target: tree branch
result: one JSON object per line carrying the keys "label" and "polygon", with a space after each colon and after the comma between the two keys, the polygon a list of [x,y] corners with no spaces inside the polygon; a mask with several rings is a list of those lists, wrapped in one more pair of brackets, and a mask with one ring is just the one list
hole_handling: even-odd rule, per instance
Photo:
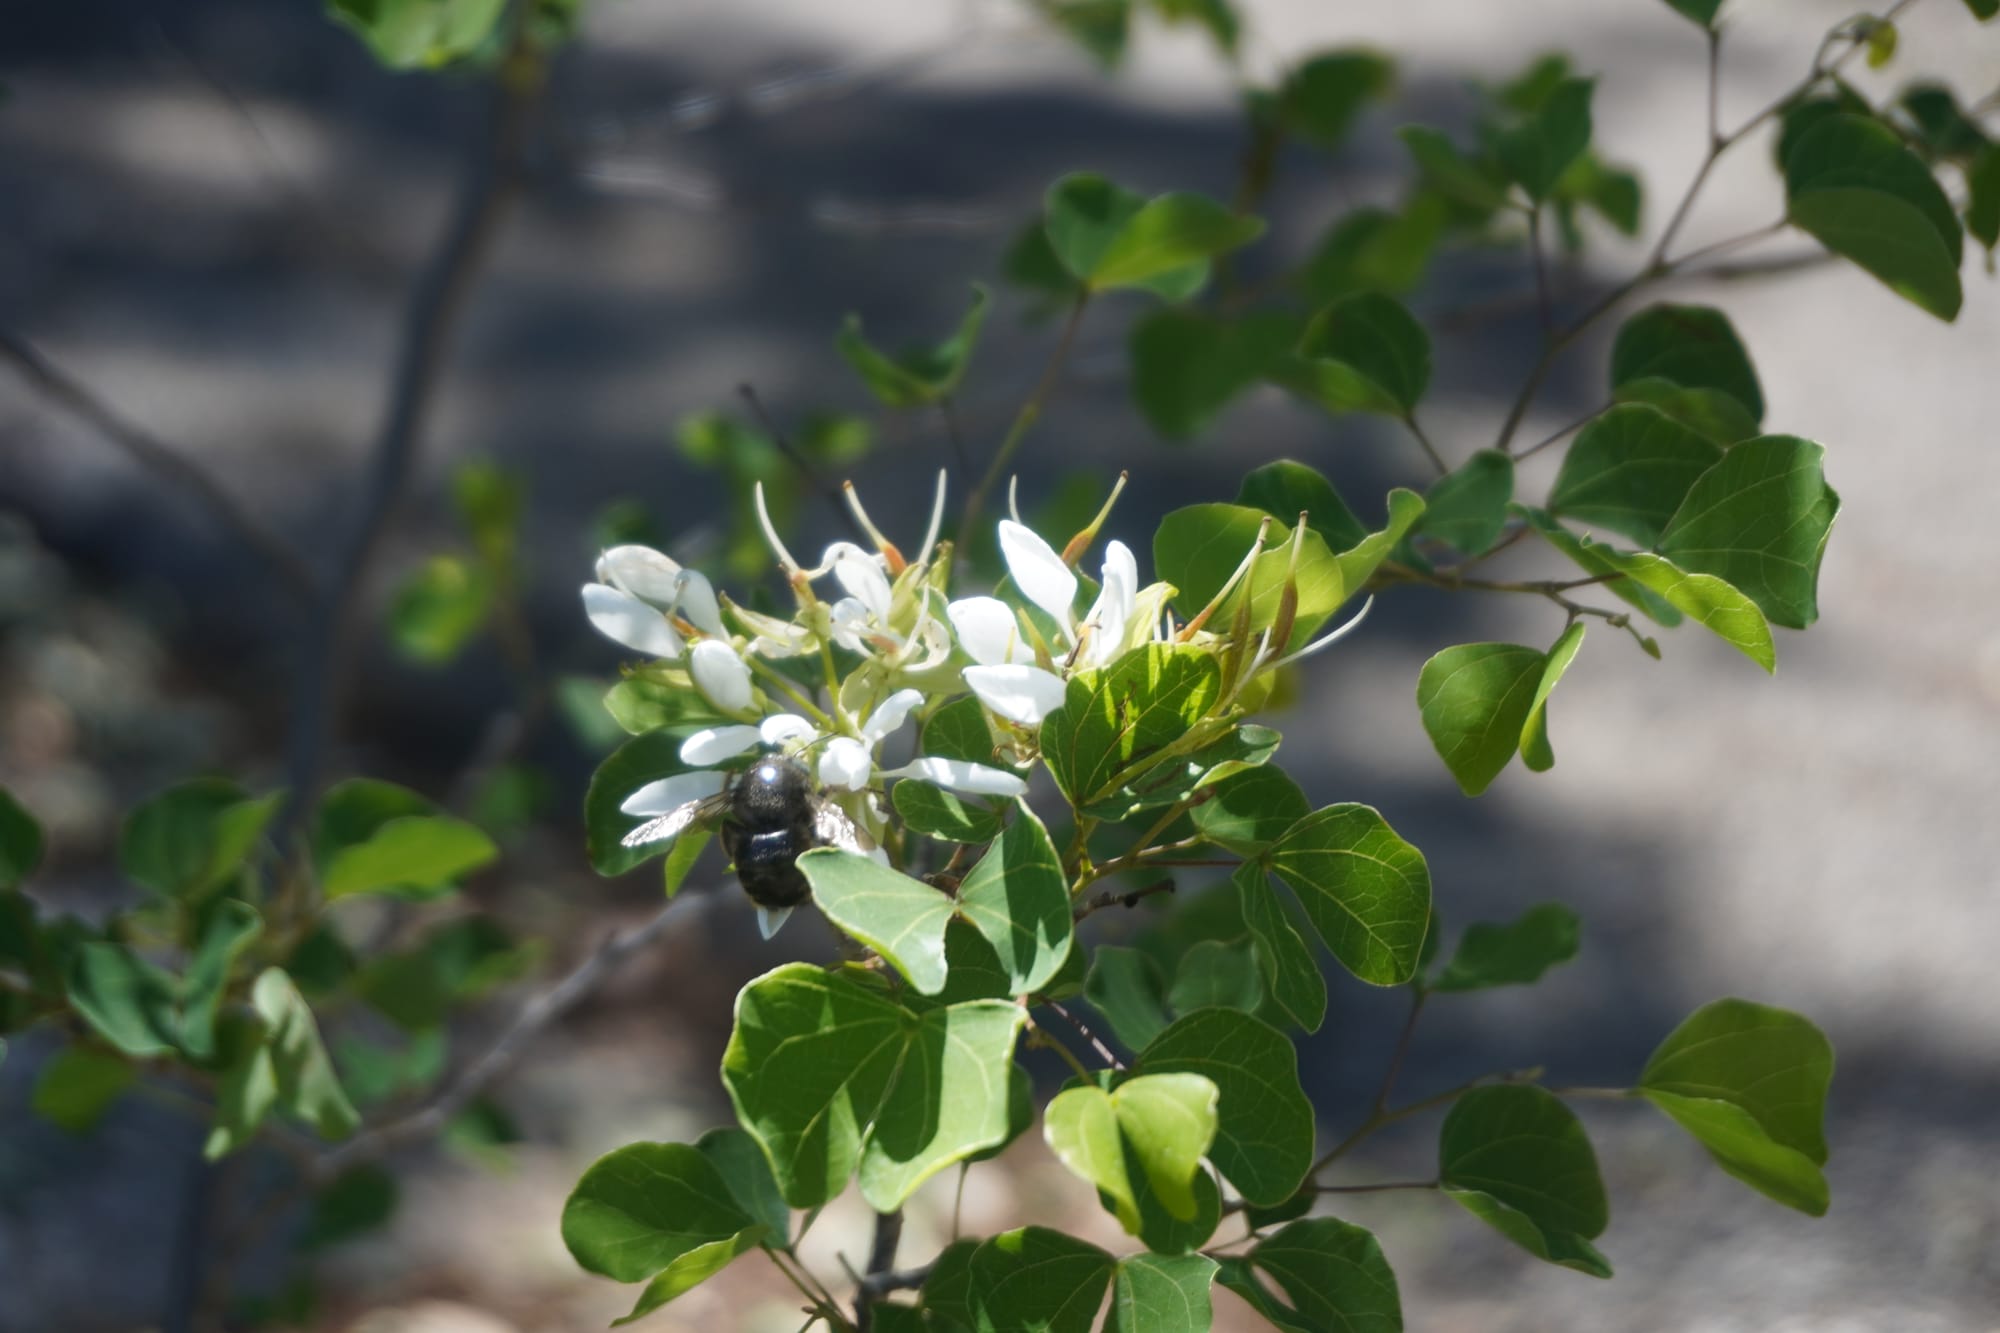
{"label": "tree branch", "polygon": [[128,420],[82,383],[53,364],[22,337],[0,329],[0,354],[38,391],[94,428],[102,437],[163,478],[194,496],[245,546],[256,553],[296,600],[309,604],[318,592],[315,574],[299,553],[241,504],[183,452],[138,424]]}

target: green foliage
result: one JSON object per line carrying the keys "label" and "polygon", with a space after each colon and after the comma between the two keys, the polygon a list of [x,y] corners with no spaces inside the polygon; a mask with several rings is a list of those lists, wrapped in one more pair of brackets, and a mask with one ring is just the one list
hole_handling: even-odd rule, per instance
{"label": "green foliage", "polygon": [[323,1046],[312,1011],[292,981],[281,969],[269,968],[258,976],[250,992],[250,1011],[225,1024],[219,1036],[222,1070],[217,1089],[217,1120],[206,1143],[206,1154],[213,1159],[244,1146],[271,1112],[278,1109],[302,1121],[324,1138],[342,1138],[357,1129],[360,1118],[341,1085]]}
{"label": "green foliage", "polygon": [[953,335],[940,344],[908,349],[895,356],[882,352],[863,337],[859,315],[850,315],[836,340],[836,348],[881,403],[892,408],[912,408],[934,403],[953,394],[963,379],[989,307],[988,291],[975,283],[971,303]]}
{"label": "green foliage", "polygon": [[[1137,1189],[1148,1188],[1171,1216],[1185,1223],[1198,1214],[1194,1185],[1200,1163],[1216,1136],[1217,1085],[1197,1074],[1170,1073],[1137,1076],[1108,1091],[1092,1086],[1072,1087],[1051,1100],[1045,1114],[1045,1139],[1063,1165],[1108,1196],[1123,1227],[1135,1235],[1141,1231]],[[1137,1160],[1142,1172],[1136,1181],[1126,1168],[1128,1154]]]}
{"label": "green foliage", "polygon": [[1168,194],[1147,200],[1096,175],[1081,173],[1065,177],[1050,188],[1046,203],[1046,231],[1051,248],[1065,270],[1087,291],[1142,287],[1173,300],[1190,295],[1207,281],[1210,259],[1254,241],[1265,229],[1260,220],[1231,212],[1224,205],[1195,194]]}
{"label": "green foliage", "polygon": [[1462,992],[1499,986],[1535,983],[1551,967],[1568,961],[1576,955],[1581,925],[1573,911],[1558,904],[1548,903],[1533,907],[1516,920],[1505,925],[1474,924],[1466,929],[1452,958],[1427,985],[1437,992]]}
{"label": "green foliage", "polygon": [[482,53],[493,41],[507,7],[506,0],[325,0],[331,17],[363,39],[380,63],[397,70],[436,69]]}
{"label": "green foliage", "polygon": [[1539,1258],[1602,1278],[1611,1277],[1611,1266],[1589,1242],[1602,1233],[1609,1221],[1608,1204],[1588,1137],[1574,1114],[1553,1094],[1532,1086],[1499,1086],[1473,1090],[1458,1098],[1442,1125],[1439,1152],[1441,1189],[1466,1209]]}
{"label": "green foliage", "polygon": [[1842,113],[1824,116],[1799,135],[1783,161],[1789,219],[1835,253],[1855,262],[1909,300],[1943,320],[1955,319],[1963,299],[1958,270],[1962,245],[1961,230],[1948,199],[1923,162],[1887,126],[1866,117]]}
{"label": "green foliage", "polygon": [[[1362,1228],[1331,1217],[1296,1220],[1262,1240],[1241,1257],[1222,1260],[1215,1280],[1237,1294],[1276,1327],[1289,1333],[1309,1333],[1334,1329],[1356,1333],[1401,1333],[1403,1323],[1397,1282],[1373,1235]],[[1275,1281],[1284,1300],[1272,1294],[1264,1279]]]}
{"label": "green foliage", "polygon": [[1477,556],[1492,548],[1506,526],[1507,508],[1514,496],[1515,474],[1512,458],[1497,450],[1481,450],[1432,486],[1425,498],[1426,508],[1416,531],[1440,540],[1466,556]]}
{"label": "green foliage", "polygon": [[1286,311],[1260,311],[1236,320],[1185,307],[1166,307],[1152,312],[1133,326],[1129,341],[1134,402],[1149,424],[1165,438],[1179,440],[1200,433],[1227,404],[1282,365],[1298,338],[1298,321]]}
{"label": "green foliage", "polygon": [[1364,411],[1408,417],[1428,387],[1431,371],[1430,337],[1409,311],[1393,298],[1376,292],[1361,292],[1337,300],[1317,314],[1305,332],[1298,350],[1302,364],[1286,373],[1284,383],[1332,412]]}
{"label": "green foliage", "polygon": [[1653,407],[1634,403],[1613,407],[1586,426],[1569,448],[1548,500],[1551,512],[1609,529],[1646,547],[1657,543],[1699,477],[1724,456],[1716,442]]}
{"label": "green foliage", "polygon": [[26,809],[4,788],[0,788],[0,891],[12,889],[33,872],[41,861],[44,845],[40,825]]}
{"label": "green foliage", "polygon": [[1828,1156],[1822,1122],[1833,1065],[1832,1048],[1820,1030],[1799,1014],[1731,998],[1698,1009],[1657,1047],[1641,1075],[1637,1091],[1699,1140],[1722,1169],[1778,1202],[1817,1217],[1828,1205],[1827,1185],[1820,1171]]}
{"label": "green foliage", "polygon": [[1296,1054],[1285,1036],[1256,1018],[1230,1009],[1204,1008],[1178,1019],[1144,1046],[1133,1068],[1140,1074],[1190,1074],[1204,1076],[1218,1091],[1216,1134],[1207,1156],[1247,1200],[1268,1205],[1291,1196],[1311,1163],[1313,1144],[1313,1108],[1298,1084]]}
{"label": "green foliage", "polygon": [[1101,671],[1077,673],[1068,683],[1064,704],[1049,716],[1042,729],[1042,756],[1055,780],[1074,805],[1083,806],[1116,787],[1122,774],[1138,761],[1187,735],[1215,701],[1220,688],[1220,667],[1212,654],[1151,644]]}
{"label": "green foliage", "polygon": [[1298,895],[1308,919],[1337,959],[1360,980],[1378,985],[1398,985],[1414,976],[1430,913],[1431,881],[1422,853],[1395,833],[1375,809],[1349,802],[1322,809],[1293,824],[1266,855],[1272,870]]}
{"label": "green foliage", "polygon": [[212,891],[240,869],[278,808],[279,795],[253,799],[234,783],[221,779],[198,779],[170,788],[134,808],[120,832],[119,865],[127,876],[163,896],[195,900]]}
{"label": "green foliage", "polygon": [[457,555],[437,555],[429,560],[398,587],[390,611],[390,631],[397,648],[406,656],[420,663],[439,664],[453,660],[486,622],[494,607],[495,585],[480,567]]}
{"label": "green foliage", "polygon": [[1823,446],[1793,436],[1767,435],[1737,445],[1696,478],[1659,538],[1657,550],[1685,571],[1719,577],[1751,598],[1771,622],[1801,630],[1818,618],[1816,592],[1819,567],[1840,500],[1822,476]]}
{"label": "green foliage", "polygon": [[1344,142],[1357,116],[1368,103],[1382,98],[1389,91],[1394,75],[1394,65],[1382,55],[1365,51],[1334,51],[1311,57],[1293,68],[1276,94],[1274,110],[1277,122],[1286,132],[1320,149],[1337,148]]}
{"label": "green foliage", "polygon": [[42,1118],[70,1132],[81,1134],[93,1129],[111,1105],[133,1082],[137,1072],[129,1062],[112,1054],[84,1046],[66,1047],[41,1068],[31,1096],[31,1108]]}
{"label": "green foliage", "polygon": [[1531,112],[1496,136],[1494,152],[1512,180],[1537,204],[1549,198],[1557,183],[1588,146],[1592,132],[1591,109],[1595,80],[1567,77],[1550,89]]}

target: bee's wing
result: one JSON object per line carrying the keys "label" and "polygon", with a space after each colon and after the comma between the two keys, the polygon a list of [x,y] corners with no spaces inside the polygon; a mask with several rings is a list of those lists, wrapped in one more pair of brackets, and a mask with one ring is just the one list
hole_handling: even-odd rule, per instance
{"label": "bee's wing", "polygon": [[866,853],[874,847],[873,842],[840,807],[830,801],[821,799],[815,801],[813,808],[813,831],[815,844],[839,848],[859,853]]}
{"label": "bee's wing", "polygon": [[674,838],[695,824],[717,819],[726,811],[730,795],[725,791],[684,804],[666,814],[642,823],[622,838],[621,844],[626,847],[637,847]]}

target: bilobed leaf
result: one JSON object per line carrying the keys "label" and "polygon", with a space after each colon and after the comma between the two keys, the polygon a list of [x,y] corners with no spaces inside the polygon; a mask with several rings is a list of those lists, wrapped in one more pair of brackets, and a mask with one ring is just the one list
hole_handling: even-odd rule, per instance
{"label": "bilobed leaf", "polygon": [[1464,555],[1481,555],[1497,541],[1506,523],[1507,507],[1513,496],[1515,475],[1512,457],[1495,450],[1481,450],[1453,471],[1433,484],[1425,497],[1426,505],[1418,531],[1443,541]]}
{"label": "bilobed leaf", "polygon": [[955,392],[961,382],[988,310],[988,293],[984,287],[974,283],[971,304],[952,337],[939,344],[909,349],[894,357],[878,349],[863,336],[859,315],[850,315],[836,339],[836,348],[881,403],[894,409],[925,406]]}
{"label": "bilobed leaf", "polygon": [[1323,150],[1340,146],[1364,105],[1387,94],[1394,76],[1390,60],[1371,51],[1331,51],[1313,57],[1294,67],[1277,93],[1276,106],[1278,118],[1285,131]]}
{"label": "bilobed leaf", "polygon": [[1374,290],[1398,296],[1419,287],[1442,238],[1452,208],[1443,193],[1434,189],[1420,191],[1398,212],[1366,205],[1341,216],[1327,231],[1296,275],[1299,292],[1315,308],[1357,291]]}
{"label": "bilobed leaf", "polygon": [[1266,229],[1263,220],[1230,211],[1225,205],[1198,194],[1172,193],[1149,200],[1123,224],[1084,277],[1090,287],[1097,290],[1136,286],[1205,261],[1254,241]]}
{"label": "bilobed leaf", "polygon": [[1591,104],[1595,80],[1568,77],[1557,84],[1536,109],[1519,124],[1498,134],[1493,147],[1509,175],[1535,201],[1547,199],[1558,181],[1588,145],[1592,134]]}
{"label": "bilobed leaf", "polygon": [[14,888],[36,868],[42,858],[44,842],[40,824],[5,788],[0,788],[0,892]]}
{"label": "bilobed leaf", "polygon": [[1828,1202],[1826,1185],[1819,1169],[1828,1158],[1823,1127],[1826,1095],[1833,1069],[1833,1049],[1819,1029],[1800,1014],[1730,998],[1706,1005],[1689,1017],[1654,1050],[1636,1089],[1701,1142],[1724,1170],[1782,1204],[1816,1216],[1824,1213]]}
{"label": "bilobed leaf", "polygon": [[1298,321],[1286,311],[1258,311],[1237,319],[1223,319],[1209,312],[1167,306],[1134,323],[1129,339],[1133,398],[1142,415],[1163,437],[1179,440],[1197,434],[1234,398],[1260,381],[1269,367],[1288,355],[1298,336]]}
{"label": "bilobed leaf", "polygon": [[814,901],[831,923],[886,958],[921,994],[934,995],[944,987],[947,973],[944,944],[945,928],[954,913],[953,899],[940,891],[861,854],[840,848],[824,847],[810,850],[797,858],[797,867],[811,885]]}
{"label": "bilobed leaf", "polygon": [[619,806],[647,782],[690,771],[678,754],[690,730],[677,728],[635,736],[602,761],[593,775],[586,793],[584,808],[587,853],[594,869],[602,876],[619,875],[668,850],[666,842],[655,842],[628,848],[620,841],[645,821],[646,817],[626,814]]}
{"label": "bilobed leaf", "polygon": [[1377,292],[1362,292],[1338,299],[1317,314],[1303,335],[1298,350],[1300,365],[1283,376],[1282,383],[1332,411],[1365,411],[1407,417],[1427,390],[1431,372],[1431,340],[1421,324],[1396,299]]}
{"label": "bilobed leaf", "polygon": [[131,1062],[109,1053],[86,1046],[68,1046],[49,1059],[38,1072],[31,1097],[31,1107],[39,1117],[71,1133],[81,1134],[93,1129],[118,1096],[131,1085],[137,1073]]}
{"label": "bilobed leaf", "polygon": [[437,68],[472,56],[490,41],[506,8],[505,0],[327,0],[328,14],[361,38],[382,65],[399,70]]}
{"label": "bilobed leaf", "polygon": [[1063,177],[1051,186],[1045,198],[1046,232],[1052,250],[1065,269],[1080,282],[1088,282],[1105,253],[1145,203],[1142,197],[1092,173],[1077,173]]}
{"label": "bilobed leaf", "polygon": [[1280,769],[1268,765],[1242,771],[1213,787],[1213,797],[1197,805],[1189,812],[1196,828],[1206,840],[1245,855],[1255,855],[1284,833],[1293,823],[1310,813],[1311,806],[1296,782]]}
{"label": "bilobed leaf", "polygon": [[180,1017],[178,1045],[192,1060],[205,1061],[214,1054],[214,1026],[216,1013],[231,979],[237,958],[262,933],[262,922],[256,910],[241,900],[219,897],[202,906],[195,942],[179,987]]}
{"label": "bilobed leaf", "polygon": [[1084,985],[1085,998],[1101,1013],[1119,1041],[1132,1051],[1141,1050],[1168,1026],[1167,980],[1158,963],[1149,955],[1137,949],[1106,945],[1091,951],[1092,964]]}
{"label": "bilobed leaf", "polygon": [[1571,910],[1553,902],[1535,906],[1514,921],[1503,925],[1475,924],[1467,928],[1451,960],[1428,987],[1439,992],[1460,992],[1506,985],[1529,984],[1539,979],[1548,968],[1573,959],[1578,949],[1579,921]]}
{"label": "bilobed leaf", "polygon": [[1966,0],[1967,7],[1978,20],[1983,21],[1991,19],[2000,13],[2000,0]]}
{"label": "bilobed leaf", "polygon": [[1001,816],[991,805],[974,799],[969,799],[922,781],[904,779],[891,790],[892,802],[906,827],[914,831],[947,841],[973,845],[986,843],[998,835],[1002,824]]}
{"label": "bilobed leaf", "polygon": [[1413,977],[1430,918],[1431,882],[1422,853],[1395,833],[1375,809],[1349,802],[1327,807],[1296,823],[1269,851],[1270,868],[1298,895],[1309,920],[1338,960],[1359,979],[1374,985],[1399,985]]}
{"label": "bilobed leaf", "polygon": [[1168,997],[1168,1005],[1177,1015],[1216,1005],[1253,1013],[1262,1005],[1264,990],[1252,943],[1249,939],[1232,940],[1206,939],[1198,941],[1182,953]]}
{"label": "bilobed leaf", "polygon": [[1111,1096],[1099,1087],[1086,1085],[1066,1089],[1050,1101],[1044,1111],[1044,1140],[1063,1167],[1099,1190],[1110,1200],[1113,1212],[1128,1232],[1137,1232],[1139,1224],[1136,1188],[1131,1171],[1127,1170],[1123,1138]]}
{"label": "bilobed leaf", "polygon": [[1288,580],[1297,592],[1291,642],[1302,642],[1322,626],[1349,595],[1339,560],[1318,532],[1307,527],[1295,561],[1291,548],[1297,516],[1284,523],[1269,522],[1266,513],[1243,505],[1205,504],[1175,510],[1162,520],[1153,540],[1156,573],[1177,589],[1175,604],[1189,620],[1198,614],[1224,585],[1263,533],[1262,548],[1244,577],[1217,608],[1210,626],[1233,625],[1240,605],[1249,600],[1249,629],[1260,631],[1278,621]]}
{"label": "bilobed leaf", "polygon": [[1384,528],[1370,534],[1355,546],[1337,553],[1335,559],[1340,569],[1342,585],[1346,596],[1351,597],[1360,591],[1425,512],[1425,501],[1414,492],[1403,488],[1394,488],[1387,495],[1388,517]]}
{"label": "bilobed leaf", "polygon": [[450,662],[485,624],[494,604],[495,586],[487,570],[458,555],[440,554],[427,560],[398,584],[387,617],[392,642],[404,657],[423,664],[438,665]]}
{"label": "bilobed leaf", "polygon": [[490,837],[475,825],[442,814],[398,818],[381,825],[366,841],[341,849],[331,860],[322,879],[322,892],[329,901],[365,892],[426,900],[446,892],[465,875],[496,858],[499,850]]}
{"label": "bilobed leaf", "polygon": [[[1144,1189],[1137,1191],[1140,1227],[1135,1235],[1148,1250],[1158,1254],[1188,1254],[1197,1251],[1212,1239],[1221,1221],[1221,1198],[1213,1172],[1201,1171],[1192,1179],[1196,1205],[1194,1217],[1186,1220],[1177,1219],[1170,1214],[1153,1191]],[[1143,1178],[1143,1169],[1127,1144],[1127,1172],[1134,1179]],[[1099,1202],[1109,1211],[1116,1212],[1109,1197],[1100,1191]]]}
{"label": "bilobed leaf", "polygon": [[1168,1255],[1140,1253],[1121,1258],[1113,1276],[1110,1310],[1104,1333],[1207,1333],[1212,1326],[1210,1288],[1217,1266],[1216,1261],[1203,1254]]}
{"label": "bilobed leaf", "polygon": [[125,1054],[142,1059],[172,1053],[180,1036],[175,979],[121,944],[92,940],[77,947],[70,960],[65,986],[70,1006],[96,1033]]}
{"label": "bilobed leaf", "polygon": [[1488,214],[1499,210],[1507,204],[1507,183],[1496,178],[1482,166],[1466,158],[1442,132],[1428,126],[1408,124],[1397,132],[1429,185],[1454,202]]}
{"label": "bilobed leaf", "polygon": [[1733,396],[1716,389],[1688,388],[1656,376],[1644,376],[1616,386],[1612,393],[1615,402],[1643,404],[1656,409],[1710,442],[1725,447],[1758,434],[1758,427],[1748,410]]}
{"label": "bilobed leaf", "polygon": [[1464,794],[1479,796],[1510,762],[1519,747],[1548,660],[1539,650],[1510,643],[1463,644],[1438,652],[1425,663],[1418,680],[1417,701],[1426,732]]}
{"label": "bilobed leaf", "polygon": [[1245,475],[1235,502],[1239,505],[1262,510],[1289,527],[1303,513],[1310,529],[1321,536],[1333,552],[1345,551],[1361,543],[1369,533],[1326,478],[1312,467],[1286,458],[1260,467]]}
{"label": "bilobed leaf", "polygon": [[1579,650],[1585,634],[1585,623],[1580,619],[1571,622],[1547,654],[1530,711],[1520,734],[1520,750],[1525,764],[1531,771],[1542,772],[1554,767],[1554,755],[1548,736],[1547,706],[1550,695]]}
{"label": "bilobed leaf", "polygon": [[1247,861],[1231,877],[1239,894],[1244,921],[1255,942],[1255,954],[1270,997],[1277,1007],[1307,1032],[1316,1032],[1324,1020],[1327,1003],[1326,983],[1308,944],[1289,918],[1275,891],[1269,885],[1266,870],[1260,862]]}
{"label": "bilobed leaf", "polygon": [[119,866],[128,877],[165,896],[193,899],[205,895],[241,868],[278,807],[278,794],[253,799],[233,783],[222,779],[196,779],[167,789],[134,808],[119,832]]}
{"label": "bilobed leaf", "polygon": [[[1331,1217],[1296,1220],[1267,1237],[1248,1253],[1242,1267],[1227,1267],[1216,1276],[1282,1330],[1304,1333],[1401,1333],[1403,1324],[1396,1279],[1373,1235],[1365,1229]],[[1291,1306],[1280,1304],[1250,1270],[1255,1267],[1275,1281]]]}
{"label": "bilobed leaf", "polygon": [[966,1304],[973,1333],[1088,1333],[1095,1323],[1115,1262],[1110,1255],[1088,1243],[1046,1228],[1032,1226],[994,1236],[979,1246],[970,1257]]}
{"label": "bilobed leaf", "polygon": [[1764,614],[1745,592],[1713,574],[1687,572],[1665,557],[1643,552],[1625,552],[1562,528],[1541,511],[1519,509],[1553,546],[1591,574],[1624,574],[1604,585],[1608,590],[1628,600],[1662,624],[1675,625],[1683,613],[1701,623],[1768,671],[1775,671],[1775,649]]}
{"label": "bilobed leaf", "polygon": [[983,709],[976,697],[965,695],[941,706],[923,722],[920,749],[923,755],[957,759],[989,765],[994,761],[995,747]]}
{"label": "bilobed leaf", "polygon": [[1008,1000],[983,1000],[913,1009],[862,983],[794,963],[766,974],[739,993],[734,1030],[723,1061],[723,1077],[741,1124],[763,1145],[784,1198],[794,1207],[815,1208],[837,1194],[859,1167],[862,1195],[878,1211],[891,1211],[936,1171],[1005,1140],[1009,1129],[1009,1070],[1023,1011]]}
{"label": "bilobed leaf", "polygon": [[1783,162],[1790,220],[1838,254],[1849,259],[1922,308],[1947,321],[1954,319],[1963,300],[1958,271],[1962,246],[1961,232],[1949,201],[1924,163],[1878,120],[1836,112],[1822,117],[1801,133]]}
{"label": "bilobed leaf", "polygon": [[1060,28],[1106,70],[1115,69],[1122,59],[1126,48],[1133,8],[1133,0],[1037,0],[1036,8]]}
{"label": "bilobed leaf", "polygon": [[1608,1203],[1589,1139],[1577,1117],[1555,1095],[1528,1084],[1478,1088],[1457,1098],[1440,1131],[1440,1188],[1474,1214],[1541,1259],[1603,1278],[1611,1277],[1611,1267],[1590,1243],[1609,1223]]}
{"label": "bilobed leaf", "polygon": [[697,1147],[676,1143],[634,1143],[601,1157],[583,1174],[564,1204],[561,1231],[570,1254],[584,1270],[624,1282],[645,1281],[692,1251],[760,1226],[737,1202],[720,1172]]}
{"label": "bilobed leaf", "polygon": [[261,973],[251,989],[251,1005],[266,1029],[265,1047],[275,1078],[278,1107],[297,1117],[326,1139],[339,1139],[355,1131],[360,1119],[341,1087],[320,1038],[314,1016],[288,975],[275,966]]}
{"label": "bilobed leaf", "polygon": [[1218,1090],[1216,1137],[1208,1156],[1246,1199],[1271,1205],[1289,1197],[1303,1179],[1312,1159],[1314,1131],[1312,1108],[1298,1082],[1296,1053],[1284,1035],[1250,1015],[1229,1009],[1207,1008],[1178,1019],[1143,1049],[1133,1068],[1140,1074],[1190,1073],[1205,1076]]}
{"label": "bilobed leaf", "polygon": [[719,1174],[733,1203],[766,1231],[765,1242],[779,1248],[789,1248],[790,1211],[773,1176],[771,1168],[756,1140],[745,1129],[729,1127],[708,1130],[694,1144]]}
{"label": "bilobed leaf", "polygon": [[1802,630],[1817,618],[1816,586],[1821,559],[1839,507],[1839,497],[1825,482],[1820,464],[1825,451],[1819,444],[1792,436],[1768,435],[1736,445],[1695,481],[1658,540],[1658,552],[1683,570],[1718,577],[1745,594],[1776,624]]}
{"label": "bilobed leaf", "polygon": [[[1216,1134],[1216,1085],[1196,1074],[1149,1074],[1127,1080],[1109,1093],[1092,1085],[1069,1088],[1050,1102],[1044,1117],[1044,1138],[1063,1165],[1109,1197],[1122,1226],[1133,1235],[1141,1231],[1139,1191],[1150,1188],[1171,1216],[1184,1221],[1193,1219],[1198,1209],[1193,1187],[1200,1161]],[[1128,1171],[1128,1155],[1139,1171]]]}
{"label": "bilobed leaf", "polygon": [[1723,448],[1655,408],[1635,404],[1615,406],[1586,426],[1569,448],[1549,498],[1551,512],[1607,528],[1647,547],[1655,543],[1697,479],[1723,456]]}
{"label": "bilobed leaf", "polygon": [[1011,980],[1011,994],[1024,995],[1038,990],[1056,974],[1072,949],[1073,934],[1072,906],[1060,859],[1043,823],[1024,802],[1020,802],[1011,822],[962,881],[957,892],[957,911],[985,936]]}
{"label": "bilobed leaf", "polygon": [[1220,667],[1213,653],[1197,648],[1150,644],[1099,670],[1076,673],[1067,684],[1065,702],[1044,720],[1041,735],[1043,757],[1059,786],[1072,803],[1080,807],[1107,790],[1129,764],[1186,735],[1191,725],[1205,716],[1220,692]]}
{"label": "bilobed leaf", "polygon": [[1610,383],[1614,391],[1641,379],[1662,379],[1687,389],[1715,390],[1728,395],[1748,411],[1754,423],[1762,421],[1765,405],[1753,363],[1726,315],[1714,307],[1659,303],[1638,312],[1625,321],[1615,338],[1610,366]]}

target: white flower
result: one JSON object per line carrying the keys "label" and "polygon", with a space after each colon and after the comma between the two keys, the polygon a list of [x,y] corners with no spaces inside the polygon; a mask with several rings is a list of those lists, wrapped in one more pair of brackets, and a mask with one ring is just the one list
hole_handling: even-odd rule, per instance
{"label": "white flower", "polygon": [[596,582],[584,586],[582,593],[587,616],[598,630],[623,646],[664,658],[679,659],[685,643],[673,620],[676,616],[703,635],[724,636],[717,597],[709,581],[698,572],[685,569],[668,556],[644,546],[628,545],[605,550],[596,562]]}
{"label": "white flower", "polygon": [[718,710],[726,714],[738,714],[749,711],[753,703],[753,686],[749,668],[728,643],[720,639],[705,639],[694,646],[689,655],[688,668],[693,682],[705,699]]}

